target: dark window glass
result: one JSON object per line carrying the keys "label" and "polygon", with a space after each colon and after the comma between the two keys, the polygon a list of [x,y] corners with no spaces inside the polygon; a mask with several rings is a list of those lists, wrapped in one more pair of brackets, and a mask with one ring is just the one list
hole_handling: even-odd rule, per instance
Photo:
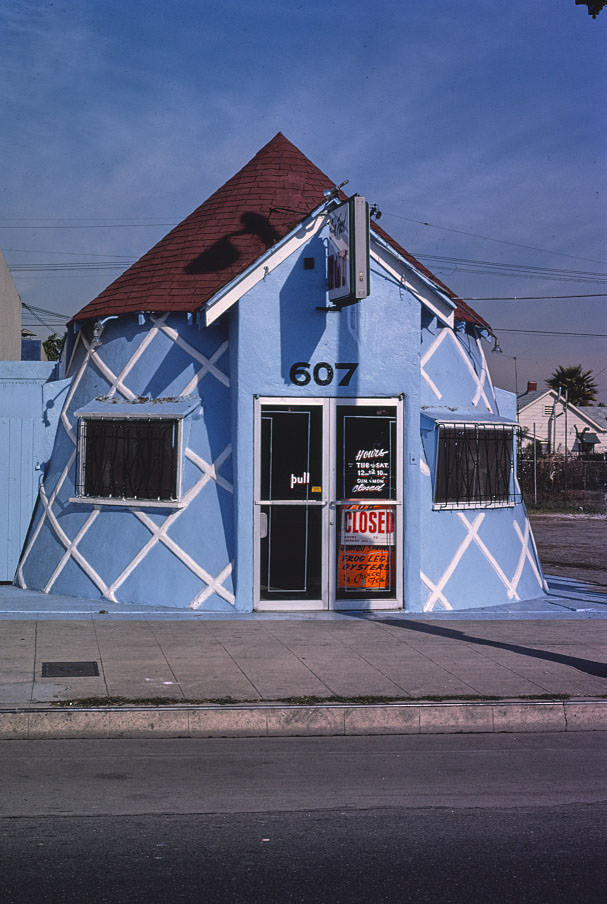
{"label": "dark window glass", "polygon": [[439,426],[437,467],[434,500],[439,505],[475,504],[484,505],[507,502],[511,500],[510,485],[513,463],[513,427],[486,427],[471,425]]}
{"label": "dark window glass", "polygon": [[396,499],[396,409],[392,406],[338,406],[337,434],[338,450],[338,498],[355,500]]}
{"label": "dark window glass", "polygon": [[321,508],[305,505],[295,506],[264,506],[261,511],[266,524],[261,541],[261,580],[260,593],[262,599],[290,598],[297,599],[321,599]]}
{"label": "dark window glass", "polygon": [[263,406],[261,422],[261,498],[268,500],[303,500],[320,498],[322,481],[322,409],[318,406],[303,407]]}
{"label": "dark window glass", "polygon": [[176,500],[177,491],[178,421],[153,419],[148,420],[138,419],[129,420],[104,418],[100,419],[83,419],[80,426],[81,438],[81,486],[77,488],[80,495],[96,497],[156,500]]}

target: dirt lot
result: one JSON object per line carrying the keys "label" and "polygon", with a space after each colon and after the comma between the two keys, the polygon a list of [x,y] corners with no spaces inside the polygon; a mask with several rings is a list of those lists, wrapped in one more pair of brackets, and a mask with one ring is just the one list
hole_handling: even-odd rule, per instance
{"label": "dirt lot", "polygon": [[607,592],[607,516],[549,514],[551,515],[531,515],[530,519],[540,558],[545,573],[575,578],[595,584],[597,589]]}

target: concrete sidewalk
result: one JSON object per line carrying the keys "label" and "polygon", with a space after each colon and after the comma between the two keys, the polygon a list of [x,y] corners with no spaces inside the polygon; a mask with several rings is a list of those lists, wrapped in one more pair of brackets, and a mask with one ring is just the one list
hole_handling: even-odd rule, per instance
{"label": "concrete sidewalk", "polygon": [[[559,579],[551,583],[551,595],[529,602],[456,613],[407,614],[207,615],[177,610],[123,606],[52,596],[0,586],[0,738],[267,735],[471,731],[576,730],[607,729],[607,596],[576,582]],[[87,662],[98,675],[43,677],[44,672],[81,670]]]}

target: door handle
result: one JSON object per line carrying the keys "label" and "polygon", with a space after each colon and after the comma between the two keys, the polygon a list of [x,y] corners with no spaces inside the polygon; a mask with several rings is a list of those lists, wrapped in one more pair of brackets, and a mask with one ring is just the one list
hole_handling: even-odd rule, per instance
{"label": "door handle", "polygon": [[336,503],[333,501],[329,501],[329,525],[332,526],[335,524],[335,519]]}
{"label": "door handle", "polygon": [[268,515],[264,512],[260,512],[259,517],[259,533],[260,539],[265,539],[268,535]]}

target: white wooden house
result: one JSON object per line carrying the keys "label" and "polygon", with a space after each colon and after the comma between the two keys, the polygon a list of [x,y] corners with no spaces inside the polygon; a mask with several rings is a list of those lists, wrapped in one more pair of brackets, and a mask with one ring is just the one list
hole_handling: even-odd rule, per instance
{"label": "white wooden house", "polygon": [[529,390],[518,397],[518,420],[523,436],[523,446],[535,437],[546,452],[559,453],[607,453],[607,409],[597,406],[578,407],[568,402],[553,389],[548,388],[544,390]]}

